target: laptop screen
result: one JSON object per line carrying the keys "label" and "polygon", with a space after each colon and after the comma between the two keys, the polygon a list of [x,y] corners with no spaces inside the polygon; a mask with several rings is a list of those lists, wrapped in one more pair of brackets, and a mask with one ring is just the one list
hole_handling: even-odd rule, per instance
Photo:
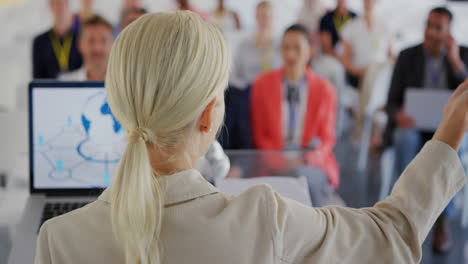
{"label": "laptop screen", "polygon": [[105,188],[110,184],[120,157],[125,147],[126,133],[112,113],[108,104],[103,83],[57,83],[49,85],[43,83],[36,84],[32,83],[30,90],[30,97],[31,153],[32,190],[77,189],[84,189]]}

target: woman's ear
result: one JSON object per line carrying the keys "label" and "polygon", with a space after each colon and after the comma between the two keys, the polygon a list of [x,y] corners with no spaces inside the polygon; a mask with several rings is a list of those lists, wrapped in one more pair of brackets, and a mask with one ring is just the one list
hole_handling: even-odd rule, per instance
{"label": "woman's ear", "polygon": [[199,131],[204,133],[208,132],[212,129],[213,121],[213,110],[215,106],[216,102],[216,98],[214,98],[206,107],[204,111],[203,111],[199,120]]}

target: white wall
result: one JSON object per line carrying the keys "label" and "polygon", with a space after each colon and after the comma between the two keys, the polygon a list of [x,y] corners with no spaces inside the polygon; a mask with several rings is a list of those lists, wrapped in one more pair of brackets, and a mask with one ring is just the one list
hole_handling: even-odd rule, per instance
{"label": "white wall", "polygon": [[[23,4],[12,6],[0,6],[0,104],[13,108],[18,104],[22,109],[25,105],[25,97],[26,87],[31,77],[31,41],[34,36],[50,27],[51,19],[48,9],[48,0],[22,0]],[[381,18],[385,19],[398,36],[397,48],[402,48],[422,40],[422,31],[428,10],[436,5],[443,4],[447,1],[439,0],[379,0],[377,12]],[[278,34],[289,24],[295,22],[297,14],[302,4],[302,0],[271,0],[275,9],[275,23]],[[468,44],[468,4],[454,3],[449,6],[455,14],[454,35],[463,44]],[[258,0],[227,0],[227,4],[238,12],[247,31],[254,31],[254,8]],[[96,0],[96,11],[115,23],[118,19],[119,9],[121,0]],[[145,3],[150,11],[159,11],[170,10],[174,8],[174,0],[146,0]],[[217,0],[192,0],[194,5],[200,9],[207,11],[214,9]],[[350,7],[359,12],[362,8],[362,0],[348,0]],[[322,0],[325,6],[331,7],[335,4],[335,0]],[[79,0],[70,0],[74,8],[78,7]],[[20,96],[15,96],[18,92]]]}

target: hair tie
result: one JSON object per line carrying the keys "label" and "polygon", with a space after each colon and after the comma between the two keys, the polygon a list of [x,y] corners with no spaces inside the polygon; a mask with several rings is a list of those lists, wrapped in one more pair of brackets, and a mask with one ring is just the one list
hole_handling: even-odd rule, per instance
{"label": "hair tie", "polygon": [[150,129],[138,127],[136,128],[131,130],[128,135],[128,143],[135,143],[140,139],[144,141],[145,142],[151,142],[153,138],[153,134]]}

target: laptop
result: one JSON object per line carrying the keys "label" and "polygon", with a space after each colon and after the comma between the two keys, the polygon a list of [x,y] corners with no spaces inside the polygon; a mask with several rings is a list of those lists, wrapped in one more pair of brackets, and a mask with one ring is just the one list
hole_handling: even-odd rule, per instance
{"label": "laptop", "polygon": [[119,160],[125,148],[126,135],[124,130],[111,112],[107,101],[103,82],[32,82],[29,86],[29,145],[30,167],[30,194],[22,217],[15,234],[9,260],[10,264],[34,262],[37,235],[43,222],[51,218],[71,211],[94,201],[111,182]]}

